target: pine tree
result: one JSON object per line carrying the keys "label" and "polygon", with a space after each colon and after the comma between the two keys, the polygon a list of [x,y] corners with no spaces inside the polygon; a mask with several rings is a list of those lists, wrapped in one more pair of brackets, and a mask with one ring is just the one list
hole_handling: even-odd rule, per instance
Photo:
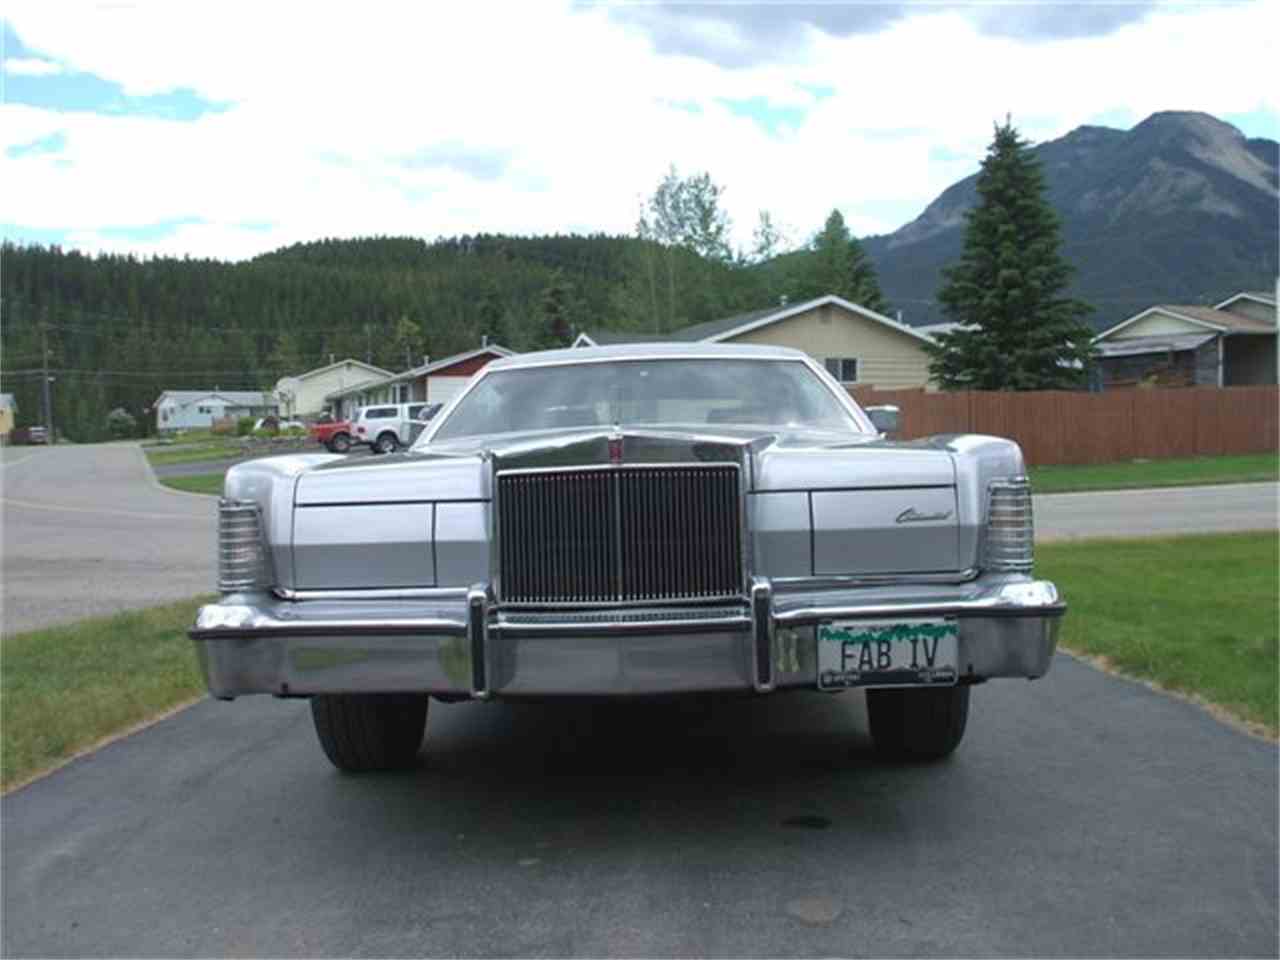
{"label": "pine tree", "polygon": [[978,204],[968,213],[961,259],[944,270],[945,283],[937,295],[947,318],[964,326],[937,337],[938,346],[931,349],[930,373],[942,387],[990,390],[1033,390],[1078,387],[1086,381],[1091,361],[1091,330],[1084,320],[1092,308],[1064,295],[1073,269],[1059,254],[1059,220],[1045,198],[1045,185],[1039,162],[1007,118],[1003,126],[998,125],[977,181]]}
{"label": "pine tree", "polygon": [[569,346],[571,334],[572,288],[561,270],[557,269],[553,273],[548,284],[542,291],[541,300],[542,329],[543,333],[541,345],[550,348]]}
{"label": "pine tree", "polygon": [[888,309],[880,289],[874,265],[856,238],[852,236],[839,210],[833,209],[821,230],[813,238],[806,258],[796,265],[789,291],[792,302],[801,302],[832,294],[839,296],[853,303],[881,313]]}

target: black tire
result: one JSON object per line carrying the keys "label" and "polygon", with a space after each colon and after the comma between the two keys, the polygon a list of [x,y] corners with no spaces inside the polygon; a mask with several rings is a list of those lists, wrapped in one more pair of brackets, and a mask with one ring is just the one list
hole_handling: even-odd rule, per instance
{"label": "black tire", "polygon": [[867,690],[867,707],[871,733],[878,750],[890,758],[911,760],[938,760],[951,754],[961,742],[966,728],[970,697],[970,685],[949,687],[888,689]]}
{"label": "black tire", "polygon": [[330,760],[338,769],[353,773],[399,769],[411,765],[417,756],[424,735],[429,698],[426,694],[339,694],[312,696],[311,703],[313,721],[321,746]]}
{"label": "black tire", "polygon": [[328,445],[331,452],[345,454],[350,450],[351,444],[350,436],[346,433],[338,433],[332,437]]}
{"label": "black tire", "polygon": [[398,447],[398,439],[394,433],[388,431],[379,435],[375,443],[374,448],[375,452],[385,454],[394,453]]}

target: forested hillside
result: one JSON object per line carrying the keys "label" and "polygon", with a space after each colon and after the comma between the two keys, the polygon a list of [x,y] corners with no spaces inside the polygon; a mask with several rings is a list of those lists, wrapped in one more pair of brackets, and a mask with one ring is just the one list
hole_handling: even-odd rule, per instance
{"label": "forested hillside", "polygon": [[48,345],[56,423],[64,434],[83,441],[105,436],[105,413],[120,405],[141,419],[162,389],[269,389],[279,376],[301,372],[348,355],[397,370],[479,345],[482,334],[520,351],[567,344],[577,329],[603,326],[641,328],[657,332],[755,307],[769,294],[768,272],[635,238],[598,235],[534,237],[476,236],[429,242],[407,238],[327,240],[286,248],[240,264],[203,260],[85,255],[42,247],[5,245],[0,252],[0,366],[3,390],[17,395],[20,423],[41,422],[39,391],[42,335]]}

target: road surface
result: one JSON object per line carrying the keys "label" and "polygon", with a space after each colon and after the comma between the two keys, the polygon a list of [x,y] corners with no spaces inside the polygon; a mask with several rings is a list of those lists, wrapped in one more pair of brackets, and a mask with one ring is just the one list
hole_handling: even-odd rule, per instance
{"label": "road surface", "polygon": [[0,494],[3,498],[2,532],[3,628],[7,634],[190,597],[215,590],[215,499],[165,490],[152,482],[141,450],[135,442],[38,448],[6,448],[0,471]]}

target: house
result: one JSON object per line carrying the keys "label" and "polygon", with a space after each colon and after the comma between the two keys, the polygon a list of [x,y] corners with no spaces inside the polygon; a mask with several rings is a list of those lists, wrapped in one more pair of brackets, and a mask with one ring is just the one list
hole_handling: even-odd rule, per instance
{"label": "house", "polygon": [[278,402],[271,393],[256,391],[224,391],[216,387],[212,390],[165,390],[153,404],[158,432],[186,429],[207,429],[212,427],[214,421],[225,417],[262,416],[278,413]]}
{"label": "house", "polygon": [[444,402],[452,398],[474,374],[493,360],[513,355],[513,351],[499,345],[486,342],[476,349],[433,361],[427,358],[422,365],[402,373],[364,381],[349,388],[330,392],[324,398],[338,420],[350,418],[358,408],[381,403],[430,402]]}
{"label": "house", "polygon": [[1277,317],[1275,296],[1263,293],[1239,293],[1214,306],[1164,304],[1153,306],[1103,331],[1093,339],[1103,389],[1144,385],[1171,386],[1233,386],[1277,383]]}
{"label": "house", "polygon": [[12,393],[0,393],[0,442],[7,442],[9,435],[13,428],[17,411],[17,403]]}
{"label": "house", "polygon": [[832,294],[794,305],[783,304],[684,328],[661,336],[617,331],[582,332],[573,343],[575,347],[637,342],[724,342],[765,344],[798,348],[823,363],[845,385],[897,389],[930,386],[928,345],[933,343],[929,336],[888,317]]}
{"label": "house", "polygon": [[281,378],[275,385],[273,391],[278,401],[281,415],[287,418],[314,417],[326,409],[325,399],[328,394],[375,379],[393,377],[390,371],[349,357],[296,376]]}

